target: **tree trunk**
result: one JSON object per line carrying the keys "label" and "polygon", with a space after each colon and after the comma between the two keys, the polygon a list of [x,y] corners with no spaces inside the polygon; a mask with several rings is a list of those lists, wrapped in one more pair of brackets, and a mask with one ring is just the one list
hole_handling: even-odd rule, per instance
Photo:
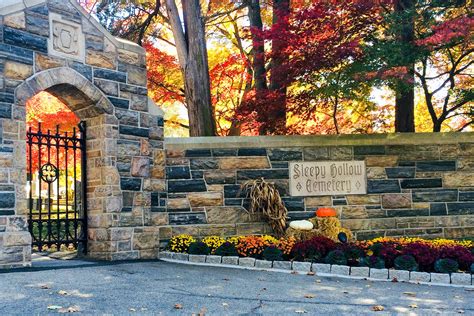
{"label": "tree trunk", "polygon": [[[288,57],[287,54],[283,53],[287,47],[287,42],[280,38],[274,38],[272,42],[272,56],[270,80],[270,90],[276,92],[274,113],[272,113],[269,122],[269,126],[268,133],[273,134],[286,134],[286,103],[287,85],[285,65],[288,61]],[[273,26],[280,24],[285,24],[290,13],[290,4],[289,0],[273,0]]]}
{"label": "tree trunk", "polygon": [[189,119],[189,128],[190,136],[216,136],[216,131],[215,120],[213,114],[210,91],[210,84],[208,64],[206,42],[203,22],[201,18],[201,10],[199,0],[182,0],[184,31],[183,30],[180,17],[174,0],[166,0],[167,11],[169,16],[178,55],[179,62],[183,72],[185,87],[185,96]]}
{"label": "tree trunk", "polygon": [[[405,80],[401,81],[397,84],[395,106],[395,132],[415,132],[414,105],[414,61],[410,60],[406,66],[408,67],[408,72]],[[415,0],[396,0],[395,5],[395,12],[400,17],[400,21],[398,39],[406,50],[410,50],[410,46],[414,39],[414,18]],[[403,56],[412,56],[412,51],[404,51]]]}
{"label": "tree trunk", "polygon": [[[252,42],[252,63],[256,102],[260,102],[266,98],[268,90],[266,75],[265,62],[264,40],[262,36],[263,26],[261,15],[261,8],[258,0],[247,0],[248,6],[248,12]],[[263,108],[260,107],[255,109],[257,113],[257,119],[261,124],[259,131],[259,135],[264,135],[267,133],[266,129],[268,114]]]}
{"label": "tree trunk", "polygon": [[264,41],[261,33],[263,29],[263,25],[261,15],[261,10],[259,0],[249,0],[248,13],[249,17],[252,41],[252,45],[253,61],[252,61],[254,77],[255,86],[257,93],[261,92],[265,92],[267,89],[266,77],[265,62]]}

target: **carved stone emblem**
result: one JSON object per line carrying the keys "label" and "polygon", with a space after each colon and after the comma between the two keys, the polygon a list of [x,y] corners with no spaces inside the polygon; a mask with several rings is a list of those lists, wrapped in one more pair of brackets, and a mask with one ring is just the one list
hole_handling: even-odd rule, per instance
{"label": "carved stone emblem", "polygon": [[66,54],[79,55],[79,28],[71,25],[62,23],[54,20],[53,31],[53,46],[55,50],[62,52]]}
{"label": "carved stone emblem", "polygon": [[81,25],[68,20],[64,20],[60,14],[50,13],[50,36],[48,40],[48,51],[50,55],[84,61],[85,51],[85,40]]}
{"label": "carved stone emblem", "polygon": [[60,52],[67,54],[79,55],[79,28],[71,25],[62,23],[58,21],[54,21],[53,28],[53,45],[54,49]]}

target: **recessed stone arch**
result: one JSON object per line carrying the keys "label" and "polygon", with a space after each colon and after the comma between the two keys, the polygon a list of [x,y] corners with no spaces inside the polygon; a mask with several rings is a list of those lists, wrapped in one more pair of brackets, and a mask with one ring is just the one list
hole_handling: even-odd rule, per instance
{"label": "recessed stone arch", "polygon": [[114,107],[110,100],[96,86],[75,70],[67,67],[59,67],[42,71],[35,74],[26,80],[15,89],[15,101],[16,105],[22,107],[26,105],[27,100],[42,91],[47,91],[61,100],[82,120],[102,114],[107,114],[114,115]]}

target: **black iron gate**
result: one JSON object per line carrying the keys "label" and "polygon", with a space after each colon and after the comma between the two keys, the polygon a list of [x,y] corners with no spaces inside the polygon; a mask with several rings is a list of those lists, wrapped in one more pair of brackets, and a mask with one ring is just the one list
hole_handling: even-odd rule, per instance
{"label": "black iron gate", "polygon": [[53,250],[77,249],[85,253],[87,249],[86,182],[86,129],[85,122],[81,122],[78,127],[69,132],[61,132],[59,124],[54,131],[43,131],[40,123],[36,129],[29,128],[27,132],[27,163],[28,187],[29,229],[32,236],[33,249],[38,251]]}

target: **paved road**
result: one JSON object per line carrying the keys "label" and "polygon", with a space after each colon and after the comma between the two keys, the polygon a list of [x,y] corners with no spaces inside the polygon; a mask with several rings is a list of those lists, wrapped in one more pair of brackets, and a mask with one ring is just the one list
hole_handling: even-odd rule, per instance
{"label": "paved road", "polygon": [[[336,315],[385,314],[417,314],[421,315],[454,314],[474,315],[474,292],[465,289],[400,283],[360,281],[295,274],[183,265],[155,261],[148,262],[62,267],[57,265],[52,270],[10,272],[0,274],[0,315],[48,314],[61,312],[58,307],[78,309],[84,314],[138,314],[187,315],[203,313],[207,315],[305,315],[326,314]],[[375,312],[371,310],[374,305],[383,305],[384,311]]]}

